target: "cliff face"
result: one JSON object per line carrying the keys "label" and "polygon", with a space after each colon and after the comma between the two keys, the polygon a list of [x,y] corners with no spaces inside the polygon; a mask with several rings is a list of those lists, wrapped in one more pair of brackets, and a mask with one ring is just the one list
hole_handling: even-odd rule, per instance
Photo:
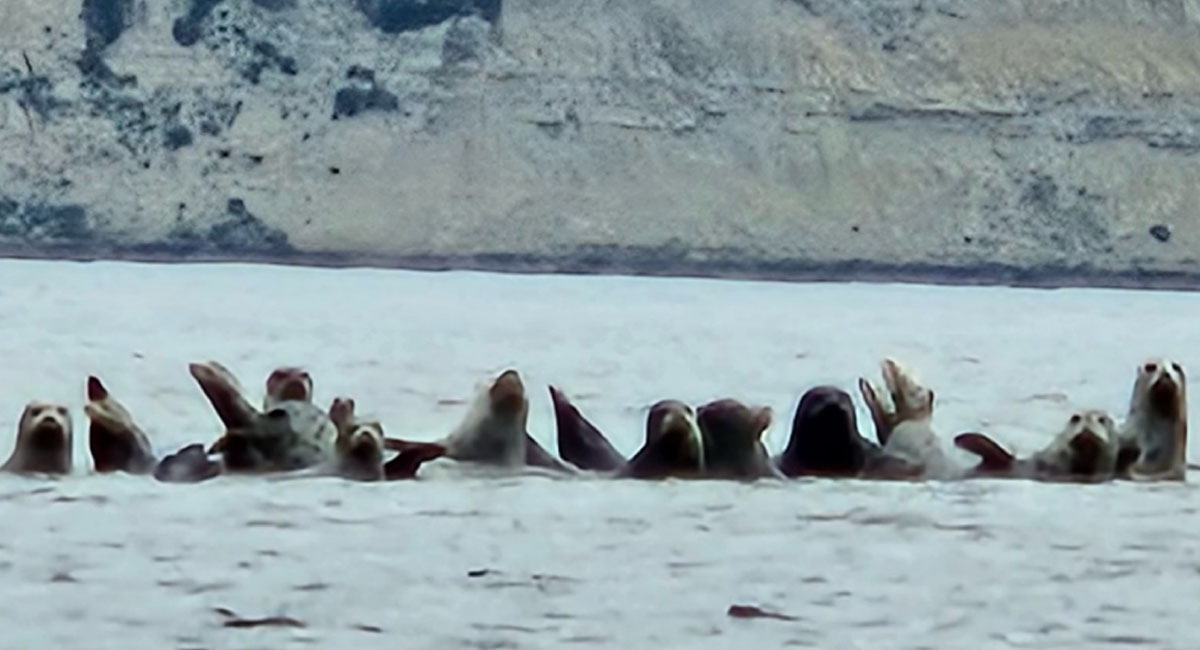
{"label": "cliff face", "polygon": [[81,3],[5,0],[0,31],[0,249],[7,253],[189,258],[202,257],[497,268],[748,274],[785,277],[882,275],[950,279],[1186,283],[1199,276],[1200,222],[1200,0],[622,0],[566,2],[557,0],[85,0]]}

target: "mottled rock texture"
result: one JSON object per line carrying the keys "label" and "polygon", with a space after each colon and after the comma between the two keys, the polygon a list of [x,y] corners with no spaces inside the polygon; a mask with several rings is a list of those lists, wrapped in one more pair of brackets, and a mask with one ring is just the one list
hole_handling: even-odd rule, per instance
{"label": "mottled rock texture", "polygon": [[81,3],[5,0],[0,29],[0,251],[6,254],[291,261],[312,263],[839,278],[1200,286],[1200,0],[578,0],[85,0]]}

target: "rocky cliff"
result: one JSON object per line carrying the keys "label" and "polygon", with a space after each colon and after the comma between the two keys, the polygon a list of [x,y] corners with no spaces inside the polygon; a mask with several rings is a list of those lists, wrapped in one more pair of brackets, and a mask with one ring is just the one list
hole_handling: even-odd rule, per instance
{"label": "rocky cliff", "polygon": [[1200,286],[1200,156],[1200,0],[229,0],[0,0],[0,251],[6,254],[188,259],[244,259],[342,264],[733,275]]}

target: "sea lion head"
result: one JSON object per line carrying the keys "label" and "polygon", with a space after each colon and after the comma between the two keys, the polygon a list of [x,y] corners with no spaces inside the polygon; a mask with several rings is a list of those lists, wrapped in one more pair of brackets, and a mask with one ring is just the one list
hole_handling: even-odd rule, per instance
{"label": "sea lion head", "polygon": [[692,478],[700,477],[704,470],[704,443],[691,406],[676,400],[661,400],[652,405],[647,416],[644,442],[642,447],[616,475],[639,479]]}
{"label": "sea lion head", "polygon": [[17,472],[64,474],[70,472],[72,464],[72,420],[68,409],[64,406],[44,401],[31,401],[25,407],[19,420],[16,446],[5,468]]}
{"label": "sea lion head", "polygon": [[311,402],[313,398],[313,382],[309,373],[298,367],[280,367],[271,372],[266,381],[266,393],[269,400],[277,402],[282,401],[298,401]]}
{"label": "sea lion head", "polygon": [[696,412],[696,420],[703,438],[705,467],[706,473],[718,478],[756,478],[773,473],[761,438],[772,422],[772,410],[768,407],[750,407],[734,399],[721,399],[701,406]]}
{"label": "sea lion head", "polygon": [[1176,419],[1186,414],[1186,378],[1183,367],[1179,363],[1163,358],[1154,358],[1146,361],[1139,367],[1131,401],[1131,411],[1135,410],[1153,414],[1166,419]]}
{"label": "sea lion head", "polygon": [[1112,418],[1104,411],[1091,409],[1078,412],[1071,415],[1064,427],[1048,447],[1035,456],[1035,468],[1038,473],[1047,477],[1103,478],[1111,475],[1115,468],[1119,446],[1118,433]]}
{"label": "sea lion head", "polygon": [[384,465],[383,461],[384,437],[382,426],[377,422],[355,422],[339,435],[337,446],[339,475],[345,478],[369,481],[384,479]]}
{"label": "sea lion head", "polygon": [[793,420],[791,434],[788,444],[780,458],[780,469],[788,476],[810,475],[855,476],[862,470],[865,461],[864,442],[858,433],[856,412],[850,395],[843,390],[830,386],[818,386],[805,392],[798,405]]}
{"label": "sea lion head", "polygon": [[510,369],[500,374],[493,382],[487,392],[492,415],[513,418],[522,418],[527,414],[528,404],[523,383],[517,371]]}

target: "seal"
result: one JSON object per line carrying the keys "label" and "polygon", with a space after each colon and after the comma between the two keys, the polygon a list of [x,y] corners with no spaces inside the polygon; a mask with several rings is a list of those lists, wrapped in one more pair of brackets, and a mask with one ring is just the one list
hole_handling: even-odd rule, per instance
{"label": "seal", "polygon": [[691,407],[677,400],[662,400],[652,405],[647,417],[645,441],[637,453],[614,476],[618,478],[628,478],[648,480],[658,480],[670,478],[701,478],[706,474],[704,440]]}
{"label": "seal", "polygon": [[152,450],[148,437],[136,423],[124,405],[114,398],[100,380],[94,376],[89,376],[86,383],[87,402],[83,408],[89,420],[89,448],[95,470],[101,473],[106,473],[119,471],[134,474],[147,474],[153,471],[157,462]]}
{"label": "seal", "polygon": [[864,475],[876,478],[909,479],[920,478],[943,479],[952,477],[954,470],[932,428],[934,393],[919,382],[894,358],[885,358],[881,363],[882,374],[890,399],[890,408],[871,383],[864,378],[859,379],[859,388],[873,419],[882,454],[865,468]]}
{"label": "seal", "polygon": [[72,470],[72,448],[73,436],[71,415],[66,407],[44,401],[32,401],[25,406],[19,421],[15,447],[10,457],[0,469],[17,473],[66,474]]}
{"label": "seal", "polygon": [[1130,401],[1129,410],[1120,430],[1120,451],[1117,470],[1119,474],[1137,480],[1184,480],[1186,476],[1187,423],[1186,376],[1183,367],[1178,363],[1166,358],[1156,358],[1145,361],[1138,369]]}
{"label": "seal", "polygon": [[337,429],[326,413],[308,400],[291,398],[291,393],[280,393],[278,399],[270,398],[265,402],[271,405],[265,412],[254,408],[246,399],[235,377],[227,368],[216,362],[189,364],[189,370],[226,428],[225,434],[209,453],[220,453],[224,470],[235,472],[256,472],[289,471],[313,467],[332,460],[336,453]]}
{"label": "seal", "polygon": [[[366,481],[407,479],[414,478],[421,463],[444,455],[445,448],[435,443],[425,443],[386,438],[381,424],[377,421],[363,421],[356,416],[354,399],[340,397],[335,399],[329,410],[330,418],[337,428],[336,458],[332,473],[347,479]],[[399,451],[391,460],[384,462],[384,449]]]}
{"label": "seal", "polygon": [[464,418],[456,429],[439,443],[445,450],[446,457],[459,461],[513,468],[535,466],[571,473],[571,468],[552,456],[527,433],[528,401],[523,382],[517,370],[507,369],[479,391]]}
{"label": "seal", "polygon": [[1119,446],[1118,431],[1112,418],[1103,410],[1089,409],[1072,414],[1062,429],[1047,446],[1027,459],[1018,459],[988,436],[980,433],[966,433],[956,436],[954,442],[956,446],[980,456],[980,463],[968,472],[967,477],[1024,478],[1045,481],[1083,482],[1098,482],[1110,479],[1114,476]]}
{"label": "seal", "polygon": [[549,387],[555,417],[558,453],[564,461],[568,462],[583,470],[602,472],[614,472],[625,466],[627,459],[618,452],[601,432],[571,403],[563,392],[554,386]]}
{"label": "seal", "polygon": [[847,392],[832,386],[817,386],[804,392],[797,406],[788,443],[783,452],[774,460],[782,475],[791,478],[806,476],[843,477],[858,477],[869,463],[880,457],[882,451],[878,445],[862,437],[859,433],[855,408],[851,397]]}
{"label": "seal", "polygon": [[752,480],[762,478],[784,478],[772,462],[761,438],[772,423],[772,410],[768,407],[752,408],[734,399],[721,399],[703,405],[696,410],[696,420],[703,439],[704,465],[704,475],[708,478],[735,480]]}

